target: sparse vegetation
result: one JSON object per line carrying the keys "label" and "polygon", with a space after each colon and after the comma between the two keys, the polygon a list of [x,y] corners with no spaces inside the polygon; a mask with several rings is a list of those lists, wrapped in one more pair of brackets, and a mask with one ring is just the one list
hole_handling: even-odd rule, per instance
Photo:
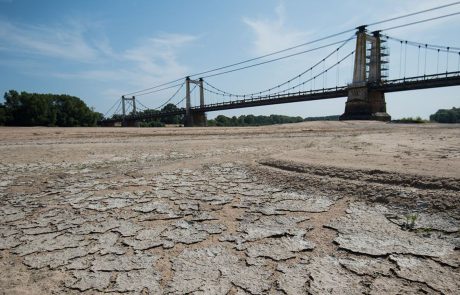
{"label": "sparse vegetation", "polygon": [[[165,117],[161,118],[149,119],[145,119],[140,122],[140,127],[163,127],[167,124],[175,124],[175,125],[183,123],[183,115],[175,115],[173,116]],[[138,115],[143,116],[153,115],[159,113],[160,114],[160,110],[151,109],[145,109],[147,110],[137,112]],[[174,104],[166,104],[161,110],[163,112],[172,112],[180,109]],[[118,114],[114,114],[110,119],[121,119],[122,115]],[[131,113],[126,115],[131,115]]]}
{"label": "sparse vegetation", "polygon": [[413,230],[415,228],[415,224],[418,217],[418,214],[416,213],[412,213],[414,214],[410,214],[406,215],[406,223],[405,221],[404,228],[407,230]]}
{"label": "sparse vegetation", "polygon": [[307,117],[303,120],[306,121],[339,121],[339,119],[340,115],[330,115],[332,116],[327,116],[311,117]]}
{"label": "sparse vegetation", "polygon": [[259,115],[261,116],[250,115],[242,115],[238,117],[234,116],[230,118],[223,115],[219,115],[214,119],[208,120],[208,126],[257,126],[278,124],[293,123],[303,122],[303,117],[295,117],[280,115],[273,115],[268,116]]}
{"label": "sparse vegetation", "polygon": [[423,123],[427,123],[430,121],[425,120],[418,116],[419,117],[412,118],[414,117],[405,117],[400,119],[394,120],[391,121],[394,123],[414,123],[418,124]]}

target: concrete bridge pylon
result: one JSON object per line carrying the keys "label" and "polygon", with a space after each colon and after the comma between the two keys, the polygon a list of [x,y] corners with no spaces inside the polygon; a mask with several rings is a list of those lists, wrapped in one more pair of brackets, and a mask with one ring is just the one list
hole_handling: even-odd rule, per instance
{"label": "concrete bridge pylon", "polygon": [[136,104],[136,98],[135,96],[129,97],[122,96],[122,127],[139,127],[140,123],[139,122],[135,120],[127,119],[127,111],[126,113],[127,105],[126,107],[127,102],[130,102],[132,107],[132,111],[131,115],[136,115],[137,111]]}
{"label": "concrete bridge pylon", "polygon": [[198,85],[200,93],[200,108],[204,107],[205,103],[204,96],[204,90],[203,79],[201,78],[197,80],[191,80],[189,76],[186,79],[186,110],[184,126],[187,127],[203,127],[207,126],[207,117],[205,112],[200,111],[192,110],[191,101],[191,97],[190,84],[194,84]]}
{"label": "concrete bridge pylon", "polygon": [[[392,119],[387,113],[384,92],[377,90],[370,90],[369,84],[376,85],[381,84],[384,61],[381,57],[385,54],[382,50],[382,42],[379,31],[375,31],[370,36],[366,31],[366,26],[359,26],[357,33],[354,65],[353,80],[348,89],[348,97],[345,108],[345,112],[340,116],[340,120],[373,120],[388,121]],[[370,45],[369,51],[368,44]]]}

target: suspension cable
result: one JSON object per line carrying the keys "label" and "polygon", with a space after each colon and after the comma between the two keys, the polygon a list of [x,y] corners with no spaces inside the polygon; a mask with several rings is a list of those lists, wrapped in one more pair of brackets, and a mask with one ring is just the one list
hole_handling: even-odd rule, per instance
{"label": "suspension cable", "polygon": [[[183,97],[179,102],[175,104],[177,106],[181,103],[187,98],[185,97]],[[197,86],[196,83],[192,88],[190,92],[191,95]]]}
{"label": "suspension cable", "polygon": [[458,54],[458,70],[456,71],[460,72],[460,51]]}
{"label": "suspension cable", "polygon": [[116,112],[118,112],[120,108],[122,103],[121,99],[120,98],[119,103],[115,111],[114,110],[114,115],[118,113]]}
{"label": "suspension cable", "polygon": [[[353,55],[355,51],[353,50],[352,52],[345,56],[336,63],[327,68],[322,72],[321,72],[309,79],[305,81],[285,89],[279,91],[275,93],[271,93],[267,95],[261,96],[253,96],[250,98],[254,99],[258,99],[279,95],[285,93],[290,90],[292,90],[296,88],[309,82],[313,81],[314,85],[317,78],[323,75],[328,71],[329,71],[336,66],[352,55]],[[222,94],[206,88],[204,88],[206,91],[216,95],[224,96]],[[310,92],[312,92],[316,90],[311,89]]]}
{"label": "suspension cable", "polygon": [[[215,68],[194,74],[188,75],[190,77],[197,76],[217,71],[236,66],[253,61],[281,53],[301,47],[315,43],[341,35],[356,30],[353,28],[340,32],[336,33],[304,43],[297,45],[281,50],[269,53],[264,55],[223,66]],[[460,0],[452,3],[431,8],[404,15],[383,20],[367,24],[366,26],[372,26],[416,15],[436,10],[455,5],[460,4]],[[168,85],[172,84],[185,79],[185,76],[180,78],[164,83],[136,91],[124,94],[125,95],[131,95],[136,94],[155,89]],[[420,23],[446,17],[452,16],[460,13],[460,12],[451,14],[440,16],[415,22],[392,27],[385,29],[386,31],[402,27]]]}
{"label": "suspension cable", "polygon": [[345,42],[355,38],[355,36],[354,35],[351,39],[347,39],[325,45],[311,49],[291,54],[277,58],[258,63],[238,68],[226,71],[213,74],[202,77],[203,78],[207,78],[221,75],[226,74],[233,72],[250,68],[281,60],[295,56],[318,50],[321,49]]}
{"label": "suspension cable", "polygon": [[182,85],[184,83],[179,83],[181,84],[177,84],[167,87],[155,90],[144,93],[138,94],[135,96],[141,96],[155,93],[170,89],[175,88]]}
{"label": "suspension cable", "polygon": [[146,110],[150,109],[141,102],[142,101],[137,100],[137,103],[144,107]]}
{"label": "suspension cable", "polygon": [[425,44],[425,52],[424,67],[424,75],[426,75],[426,71],[427,57],[427,46],[429,45]]}
{"label": "suspension cable", "polygon": [[437,69],[436,73],[439,73],[439,61],[440,49],[438,49],[437,52]]}
{"label": "suspension cable", "polygon": [[171,97],[158,107],[154,109],[158,110],[160,109],[170,102],[179,92],[183,87],[185,83],[185,82],[180,85],[180,86]]}
{"label": "suspension cable", "polygon": [[448,72],[448,68],[449,54],[449,47],[447,47],[446,60],[446,74]]}
{"label": "suspension cable", "polygon": [[460,51],[460,49],[459,47],[447,46],[435,45],[433,44],[421,43],[408,40],[404,40],[387,35],[383,34],[382,33],[382,37],[384,37],[390,40],[400,42],[407,42],[407,44],[416,47],[421,46],[425,46],[426,48],[431,50],[436,51],[439,49],[440,49],[440,51],[446,52],[448,47],[451,52],[454,51]]}
{"label": "suspension cable", "polygon": [[299,74],[284,82],[270,88],[260,91],[254,92],[247,94],[233,94],[226,91],[220,89],[212,85],[206,81],[205,82],[207,85],[215,90],[223,93],[224,94],[230,95],[238,97],[242,97],[251,96],[259,94],[259,95],[268,92],[270,92],[275,89],[281,87],[302,76],[308,72],[312,72],[312,70],[318,66],[331,56],[336,52],[337,52],[346,45],[349,41],[354,39],[356,36],[352,36],[345,40],[314,48],[308,51],[312,51],[320,49],[341,43],[341,45],[337,48],[332,51],[326,56],[322,59],[306,70]]}
{"label": "suspension cable", "polygon": [[440,19],[453,16],[458,15],[460,14],[460,12],[455,12],[457,13],[453,13],[439,16],[431,18],[413,22],[395,26],[383,29],[380,31],[387,31],[404,27],[422,23]]}
{"label": "suspension cable", "polygon": [[400,41],[400,56],[399,71],[399,77],[401,77],[402,72],[402,68],[403,52],[403,41]]}
{"label": "suspension cable", "polygon": [[[320,76],[326,73],[336,66],[338,65],[349,57],[354,54],[355,51],[354,50],[348,54],[341,59],[336,63],[327,68],[322,72],[318,73],[317,75],[313,77],[314,80]],[[285,91],[291,90],[296,88],[300,86],[302,84],[309,82],[309,80],[307,80],[299,84],[293,86],[289,88],[284,90]],[[278,93],[274,93],[274,95],[279,94],[280,92]]]}
{"label": "suspension cable", "polygon": [[435,7],[428,9],[422,10],[417,12],[411,13],[404,15],[387,19],[385,20],[379,21],[372,23],[368,24],[368,26],[373,26],[379,24],[380,24],[391,21],[416,15],[437,10],[451,6],[460,4],[460,1],[457,1],[452,3]]}
{"label": "suspension cable", "polygon": [[117,99],[115,102],[104,115],[103,117],[106,118],[107,114],[118,104],[120,103],[120,99]]}
{"label": "suspension cable", "polygon": [[406,73],[407,57],[407,42],[406,40],[405,44],[404,63],[404,77],[406,77]]}
{"label": "suspension cable", "polygon": [[420,60],[420,44],[418,47],[417,63],[417,76],[419,76]]}

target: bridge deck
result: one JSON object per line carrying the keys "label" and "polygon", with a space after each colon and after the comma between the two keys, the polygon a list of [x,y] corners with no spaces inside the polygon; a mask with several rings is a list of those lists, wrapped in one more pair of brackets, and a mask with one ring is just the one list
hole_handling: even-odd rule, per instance
{"label": "bridge deck", "polygon": [[[307,101],[330,99],[341,97],[347,97],[348,93],[348,86],[341,86],[339,87],[322,89],[278,95],[255,97],[239,100],[230,101],[219,103],[193,107],[191,109],[192,112],[207,112],[241,108],[288,103]],[[439,74],[410,77],[392,80],[383,81],[377,84],[368,84],[369,89],[387,92],[393,92],[453,86],[460,86],[460,71]],[[183,108],[176,111],[145,115],[129,116],[124,119],[128,121],[133,121],[159,118],[177,115],[183,115],[187,112]],[[101,123],[109,123],[120,122],[120,119],[109,119],[101,121]]]}

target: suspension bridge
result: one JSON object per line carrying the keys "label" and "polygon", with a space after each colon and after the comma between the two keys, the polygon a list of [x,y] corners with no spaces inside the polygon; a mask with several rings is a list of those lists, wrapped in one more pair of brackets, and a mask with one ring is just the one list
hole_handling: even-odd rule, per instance
{"label": "suspension bridge", "polygon": [[[456,47],[430,44],[400,39],[383,33],[403,26],[399,26],[368,32],[366,24],[355,29],[353,35],[348,38],[272,59],[241,66],[245,63],[252,62],[302,46],[342,35],[350,30],[329,36],[297,46],[227,66],[196,74],[174,81],[125,95],[113,105],[111,109],[115,108],[114,115],[99,122],[103,126],[137,126],[139,122],[179,115],[183,117],[185,126],[206,126],[206,112],[279,104],[347,97],[345,108],[340,120],[372,120],[389,121],[391,117],[386,110],[385,93],[403,91],[460,85],[460,48]],[[234,93],[211,84],[208,79],[222,75],[316,51],[332,48],[327,54],[298,74],[283,82],[266,89],[248,93]],[[175,93],[155,109],[146,107],[137,97],[167,90],[175,89]],[[390,52],[399,52],[396,59],[392,61],[392,73],[390,77]],[[199,104],[192,105],[192,95],[196,90],[199,94]],[[423,20],[428,21],[458,14],[454,13],[449,15]],[[176,105],[173,109],[163,108],[169,104]],[[197,79],[190,78],[199,75],[203,75]],[[344,68],[349,76],[344,77]],[[423,21],[406,24],[413,25]],[[385,20],[372,25],[389,21]]]}

